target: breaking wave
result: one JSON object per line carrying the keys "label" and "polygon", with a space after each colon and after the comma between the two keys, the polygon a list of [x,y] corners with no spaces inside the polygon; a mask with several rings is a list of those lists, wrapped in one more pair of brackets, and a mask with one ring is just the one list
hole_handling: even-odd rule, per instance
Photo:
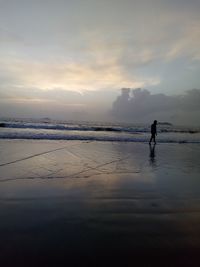
{"label": "breaking wave", "polygon": [[[150,133],[150,127],[145,125],[130,125],[122,123],[99,123],[83,122],[79,123],[75,122],[46,121],[47,122],[41,121],[24,120],[14,121],[5,120],[0,122],[0,139],[11,139],[56,140],[74,140],[97,141],[107,141],[130,142],[148,142]],[[200,129],[198,128],[181,127],[170,125],[158,125],[158,136],[157,141],[161,143],[200,143]]]}

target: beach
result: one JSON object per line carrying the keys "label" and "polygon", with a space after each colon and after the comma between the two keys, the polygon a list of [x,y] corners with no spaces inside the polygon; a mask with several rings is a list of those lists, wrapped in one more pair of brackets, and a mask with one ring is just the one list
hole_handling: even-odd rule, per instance
{"label": "beach", "polygon": [[1,216],[0,225],[0,257],[2,266],[109,266],[113,264],[117,266],[172,266],[176,265],[187,266],[197,266],[200,261],[198,255],[200,244],[200,148],[200,144],[158,144],[150,147],[147,143],[76,141],[22,140],[0,140],[0,212]]}

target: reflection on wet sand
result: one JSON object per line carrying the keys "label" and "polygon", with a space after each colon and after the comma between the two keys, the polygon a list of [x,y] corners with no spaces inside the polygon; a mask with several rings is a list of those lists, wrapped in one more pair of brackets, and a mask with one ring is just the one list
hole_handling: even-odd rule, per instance
{"label": "reflection on wet sand", "polygon": [[149,157],[150,164],[152,167],[156,167],[156,151],[155,150],[156,144],[151,145],[150,143],[149,145],[149,152],[150,150]]}
{"label": "reflection on wet sand", "polygon": [[[13,155],[8,153],[8,148],[19,151],[20,141],[8,142],[4,140],[1,144],[0,156],[10,163],[0,167],[0,212],[1,216],[0,225],[0,254],[2,266],[120,266],[176,266],[177,261],[182,266],[198,266],[200,242],[200,190],[199,169],[200,152],[199,147],[190,145],[159,145],[159,165],[155,145],[150,146],[146,144],[99,142],[86,143],[82,142],[23,142],[23,152]],[[188,170],[190,170],[190,175],[188,180]]]}

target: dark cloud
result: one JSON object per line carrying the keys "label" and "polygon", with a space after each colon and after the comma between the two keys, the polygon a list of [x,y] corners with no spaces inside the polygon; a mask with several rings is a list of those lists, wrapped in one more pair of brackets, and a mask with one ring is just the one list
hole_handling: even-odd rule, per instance
{"label": "dark cloud", "polygon": [[137,122],[143,122],[148,120],[157,119],[161,121],[166,120],[170,121],[174,123],[195,124],[200,124],[200,118],[199,120],[200,110],[200,89],[195,89],[189,90],[183,95],[176,95],[170,96],[163,94],[151,94],[148,90],[144,89],[138,89],[122,88],[121,93],[113,103],[112,110],[111,112],[114,118],[121,120]]}

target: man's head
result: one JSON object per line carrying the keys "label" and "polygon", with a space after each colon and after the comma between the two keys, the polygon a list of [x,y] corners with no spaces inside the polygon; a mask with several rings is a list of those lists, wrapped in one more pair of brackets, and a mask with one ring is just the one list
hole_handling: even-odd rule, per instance
{"label": "man's head", "polygon": [[156,125],[157,124],[157,120],[154,120],[154,124]]}

